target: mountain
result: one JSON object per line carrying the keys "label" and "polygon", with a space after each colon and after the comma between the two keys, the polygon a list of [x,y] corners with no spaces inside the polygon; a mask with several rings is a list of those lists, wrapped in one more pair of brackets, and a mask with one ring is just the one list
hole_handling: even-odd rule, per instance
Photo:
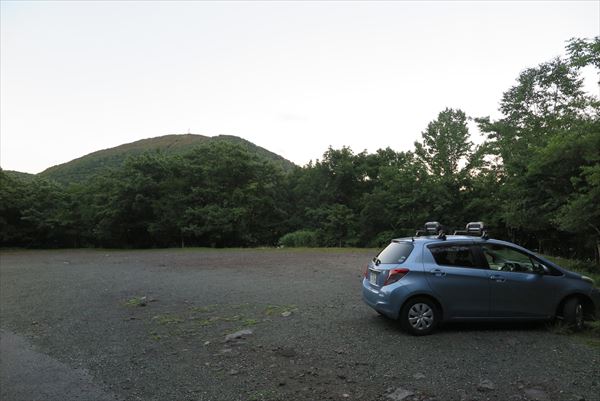
{"label": "mountain", "polygon": [[36,175],[28,173],[11,170],[2,170],[7,176],[17,180],[28,181],[35,179]]}
{"label": "mountain", "polygon": [[185,154],[197,145],[213,142],[225,142],[238,144],[260,157],[271,161],[279,165],[286,170],[293,168],[294,164],[286,159],[246,140],[235,136],[221,135],[213,137],[191,134],[182,135],[168,135],[136,141],[111,148],[97,151],[65,163],[51,167],[40,173],[39,176],[65,184],[81,182],[106,169],[120,167],[128,157],[135,156],[150,151],[161,151],[167,154]]}

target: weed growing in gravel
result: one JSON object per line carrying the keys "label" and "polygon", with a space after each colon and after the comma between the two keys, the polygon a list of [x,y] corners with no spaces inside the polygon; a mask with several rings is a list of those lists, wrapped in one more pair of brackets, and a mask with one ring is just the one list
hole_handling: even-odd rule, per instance
{"label": "weed growing in gravel", "polygon": [[590,333],[595,336],[599,338],[600,338],[600,320],[598,320],[589,323]]}
{"label": "weed growing in gravel", "polygon": [[124,305],[132,307],[136,307],[140,306],[145,305],[145,297],[137,296],[136,296],[129,299],[124,302]]}
{"label": "weed growing in gravel", "polygon": [[173,314],[165,314],[163,315],[157,315],[152,318],[152,320],[155,320],[158,324],[162,325],[166,325],[183,323],[183,319]]}
{"label": "weed growing in gravel", "polygon": [[[271,320],[265,316],[287,316],[298,309],[295,305],[259,305],[245,303],[247,304],[211,305],[189,306],[184,309],[155,315],[147,323],[151,339],[158,341],[176,337],[181,338],[196,338],[201,335],[204,339],[210,333],[219,335],[231,333],[259,325]],[[131,299],[127,305],[136,305],[137,297]]]}
{"label": "weed growing in gravel", "polygon": [[549,326],[549,330],[553,333],[559,335],[567,335],[572,336],[578,340],[586,344],[595,348],[600,348],[600,321],[594,321],[590,322],[586,322],[585,328],[583,331],[575,333],[565,325],[558,322]]}
{"label": "weed growing in gravel", "polygon": [[221,320],[227,322],[236,322],[242,319],[240,315],[233,315],[235,316],[225,317],[218,317],[220,321]]}
{"label": "weed growing in gravel", "polygon": [[274,398],[277,394],[275,391],[266,389],[268,390],[260,390],[252,392],[247,394],[247,400],[250,401],[264,401],[269,400]]}
{"label": "weed growing in gravel", "polygon": [[562,321],[558,320],[557,321],[549,322],[546,324],[546,328],[551,332],[555,334],[562,335],[567,335],[572,334],[572,330],[569,327],[562,323]]}
{"label": "weed growing in gravel", "polygon": [[243,309],[247,308],[251,306],[249,303],[243,303],[241,304],[233,304],[227,305],[228,308],[235,309]]}
{"label": "weed growing in gravel", "polygon": [[210,318],[206,319],[192,319],[195,325],[198,326],[208,326],[216,322],[217,319],[213,318]]}
{"label": "weed growing in gravel", "polygon": [[214,309],[215,305],[208,305],[206,306],[193,306],[189,308],[190,312],[195,313],[210,313],[214,311]]}
{"label": "weed growing in gravel", "polygon": [[264,312],[266,315],[271,316],[281,314],[285,312],[292,312],[297,311],[297,307],[294,305],[268,305]]}
{"label": "weed growing in gravel", "polygon": [[600,348],[600,320],[586,323],[586,329],[582,332],[577,334],[577,338],[581,340],[585,343],[595,348]]}

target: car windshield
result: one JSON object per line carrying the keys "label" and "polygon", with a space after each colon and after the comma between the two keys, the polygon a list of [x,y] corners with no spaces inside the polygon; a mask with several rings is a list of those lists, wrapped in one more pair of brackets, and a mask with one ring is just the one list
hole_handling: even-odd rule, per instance
{"label": "car windshield", "polygon": [[403,263],[407,259],[414,247],[412,243],[404,242],[391,242],[377,257],[379,263],[386,264],[396,264]]}

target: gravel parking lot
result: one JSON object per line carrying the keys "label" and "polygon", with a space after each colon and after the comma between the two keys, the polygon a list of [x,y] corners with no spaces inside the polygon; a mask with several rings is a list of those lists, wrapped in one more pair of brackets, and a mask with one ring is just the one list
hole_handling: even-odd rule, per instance
{"label": "gravel parking lot", "polygon": [[5,401],[132,400],[182,401],[235,400],[548,400],[600,401],[600,349],[543,325],[449,325],[428,338],[405,335],[396,324],[380,316],[362,303],[360,289],[362,271],[374,250],[218,250],[188,249],[139,251],[74,250],[66,251],[3,251],[0,255],[0,324],[2,340],[0,398]]}

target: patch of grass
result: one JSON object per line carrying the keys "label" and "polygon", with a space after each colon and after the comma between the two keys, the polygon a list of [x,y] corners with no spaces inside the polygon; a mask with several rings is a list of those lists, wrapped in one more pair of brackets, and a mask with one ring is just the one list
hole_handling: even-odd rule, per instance
{"label": "patch of grass", "polygon": [[586,326],[585,330],[575,335],[577,339],[587,345],[600,350],[600,320],[590,322],[586,322]]}
{"label": "patch of grass", "polygon": [[257,319],[251,318],[245,318],[247,319],[243,319],[242,322],[243,326],[253,326],[257,324],[258,324],[259,321]]}
{"label": "patch of grass", "polygon": [[580,332],[574,332],[560,321],[558,321],[550,326],[549,329],[552,333],[559,335],[571,336],[578,341],[594,348],[600,348],[600,320],[595,321],[587,321],[584,330]]}
{"label": "patch of grass", "polygon": [[583,343],[591,347],[598,349],[600,349],[600,339],[598,338],[594,338],[582,337],[581,340]]}
{"label": "patch of grass", "polygon": [[137,297],[133,297],[125,301],[124,304],[125,306],[134,307],[140,306],[143,304],[145,304],[145,300],[144,297],[136,296]]}
{"label": "patch of grass", "polygon": [[239,315],[234,315],[236,316],[224,317],[218,317],[220,321],[221,320],[227,322],[236,322],[241,320],[243,318]]}
{"label": "patch of grass", "polygon": [[210,305],[206,306],[193,306],[189,308],[190,312],[195,313],[209,313],[213,312],[214,305]]}
{"label": "patch of grass", "polygon": [[219,320],[214,318],[213,318],[210,318],[206,319],[194,319],[194,324],[198,326],[207,326],[211,325],[217,321]]}
{"label": "patch of grass", "polygon": [[272,389],[264,389],[262,390],[257,390],[247,394],[247,400],[250,401],[267,401],[269,400],[278,399],[279,395],[278,392]]}
{"label": "patch of grass", "polygon": [[165,314],[163,315],[157,315],[152,318],[152,320],[156,321],[158,324],[163,325],[167,325],[178,324],[183,323],[184,320],[180,317],[172,314]]}
{"label": "patch of grass", "polygon": [[563,324],[562,320],[555,320],[557,321],[547,323],[547,329],[551,332],[558,335],[569,335],[573,333],[571,329],[564,324]]}
{"label": "patch of grass", "polygon": [[264,313],[269,316],[277,315],[286,312],[290,312],[297,311],[297,307],[294,305],[268,305],[265,310]]}
{"label": "patch of grass", "polygon": [[232,316],[213,316],[209,318],[201,319],[192,319],[196,325],[201,326],[209,326],[215,324],[219,322],[241,322],[243,326],[249,326],[254,325],[259,323],[258,319],[245,317],[240,315],[236,315]]}
{"label": "patch of grass", "polygon": [[584,337],[595,345],[595,346],[600,348],[600,320],[595,320],[597,321],[586,322],[586,329],[582,332],[578,334],[583,337]]}
{"label": "patch of grass", "polygon": [[600,320],[595,320],[597,321],[589,322],[588,321],[588,325],[590,333],[591,334],[599,338],[600,338]]}
{"label": "patch of grass", "polygon": [[151,334],[151,338],[155,340],[167,340],[175,337],[182,338],[196,338],[200,336],[204,337],[213,330],[226,331],[230,334],[237,331],[250,328],[264,323],[265,316],[278,316],[286,312],[293,312],[298,310],[295,305],[272,305],[243,303],[231,305],[223,304],[202,305],[198,306],[190,305],[183,309],[167,311],[161,314],[155,315],[146,320],[147,328]]}

